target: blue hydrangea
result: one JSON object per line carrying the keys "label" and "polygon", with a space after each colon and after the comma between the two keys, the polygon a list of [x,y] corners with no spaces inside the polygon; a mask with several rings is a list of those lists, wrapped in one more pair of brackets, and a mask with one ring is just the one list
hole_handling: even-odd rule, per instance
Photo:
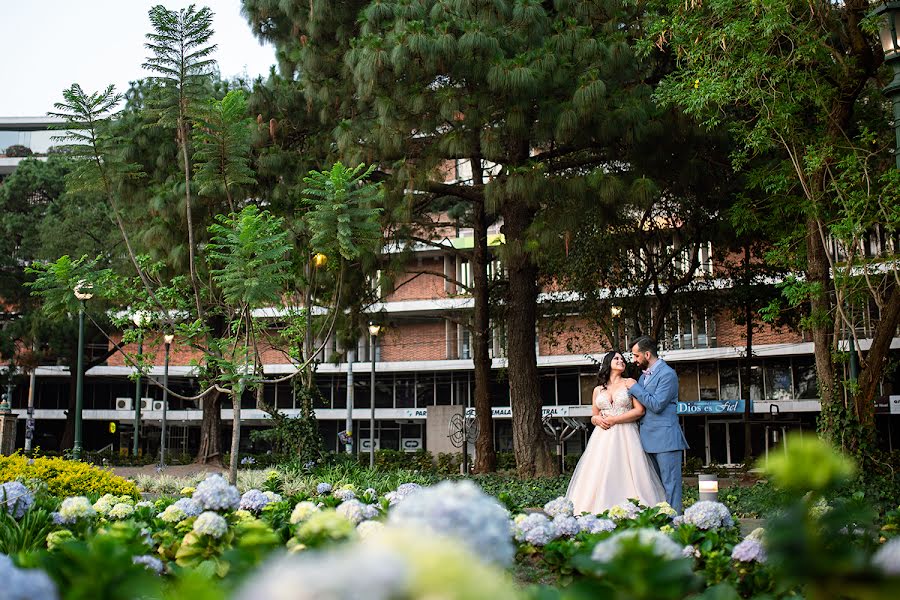
{"label": "blue hydrangea", "polygon": [[336,509],[337,513],[343,516],[352,523],[356,525],[365,520],[366,520],[363,511],[364,504],[355,498],[341,503]]}
{"label": "blue hydrangea", "polygon": [[582,531],[590,533],[596,533],[612,531],[616,529],[616,523],[609,519],[602,519],[592,514],[586,514],[576,518],[580,526]]}
{"label": "blue hydrangea", "polygon": [[343,502],[355,499],[356,497],[354,490],[349,487],[345,486],[332,492],[333,495],[338,498]]}
{"label": "blue hydrangea", "polygon": [[765,562],[767,557],[765,549],[761,541],[754,539],[748,537],[734,547],[731,557],[734,560],[741,562],[757,562],[761,563]]}
{"label": "blue hydrangea", "polygon": [[220,538],[226,533],[228,528],[227,521],[220,515],[215,512],[207,511],[198,516],[193,525],[193,531],[202,535],[207,535],[214,538]]}
{"label": "blue hydrangea", "polygon": [[507,565],[512,562],[515,551],[510,535],[509,512],[494,498],[486,494],[474,482],[464,480],[460,481],[445,481],[412,494],[392,509],[389,515],[389,523],[416,529],[425,529],[450,537],[455,537],[467,545],[477,554],[490,562]]}
{"label": "blue hydrangea", "polygon": [[565,497],[559,497],[543,505],[543,510],[549,517],[554,518],[561,515],[564,516],[572,516],[574,512],[574,505],[572,501]]}
{"label": "blue hydrangea", "polygon": [[271,501],[262,491],[255,489],[250,489],[241,496],[239,506],[240,509],[249,511],[255,513],[259,513]]}
{"label": "blue hydrangea", "polygon": [[0,553],[0,579],[3,583],[3,600],[58,600],[59,596],[55,584],[45,572],[37,569],[21,569],[15,566],[7,555]]}
{"label": "blue hydrangea", "polygon": [[164,570],[164,565],[160,559],[151,555],[142,555],[133,557],[132,562],[135,564],[143,565],[157,574],[162,574]]}
{"label": "blue hydrangea", "polygon": [[608,563],[613,561],[621,550],[623,542],[634,539],[638,544],[651,550],[654,555],[669,560],[674,560],[682,557],[683,547],[661,532],[653,529],[640,528],[638,529],[630,529],[619,532],[597,544],[594,548],[591,555],[593,560],[600,563]]}
{"label": "blue hydrangea", "polygon": [[873,557],[872,562],[875,567],[886,575],[894,577],[900,576],[900,538],[893,538],[880,547]]}
{"label": "blue hydrangea", "polygon": [[21,482],[15,481],[10,481],[0,485],[0,506],[4,505],[9,515],[18,520],[24,516],[24,515],[34,502],[34,498],[30,491]]}
{"label": "blue hydrangea", "polygon": [[325,482],[321,482],[316,486],[316,490],[317,494],[321,495],[325,495],[331,492],[333,488],[331,484]]}
{"label": "blue hydrangea", "polygon": [[685,510],[683,517],[684,523],[692,524],[701,529],[705,530],[733,526],[734,522],[728,508],[722,503],[711,501],[700,501]]}
{"label": "blue hydrangea", "polygon": [[551,520],[543,513],[519,514],[513,521],[513,530],[514,536],[517,541],[530,544],[536,546],[542,546],[557,538],[558,533]]}
{"label": "blue hydrangea", "polygon": [[237,509],[240,503],[241,498],[238,489],[234,486],[229,484],[221,474],[211,474],[202,482],[198,485],[192,496],[193,499],[200,503],[204,510],[222,511]]}
{"label": "blue hydrangea", "polygon": [[559,537],[571,537],[577,535],[581,530],[581,525],[574,516],[568,516],[564,514],[560,514],[553,518],[553,524]]}
{"label": "blue hydrangea", "polygon": [[198,501],[191,498],[181,498],[171,505],[172,506],[184,513],[186,517],[199,516],[203,511],[203,506]]}
{"label": "blue hydrangea", "polygon": [[682,550],[682,557],[687,558],[699,558],[701,554],[693,545],[685,545]]}
{"label": "blue hydrangea", "polygon": [[411,495],[423,489],[419,484],[413,483],[403,483],[396,490],[386,493],[385,497],[389,502],[389,506],[394,506]]}
{"label": "blue hydrangea", "polygon": [[240,462],[240,464],[244,466],[248,466],[256,464],[256,459],[251,456],[247,456],[243,458],[242,458]]}

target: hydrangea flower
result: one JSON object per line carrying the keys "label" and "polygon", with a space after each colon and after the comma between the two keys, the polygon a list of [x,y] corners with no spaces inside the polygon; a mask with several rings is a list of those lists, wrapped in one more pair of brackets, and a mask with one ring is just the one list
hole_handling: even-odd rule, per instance
{"label": "hydrangea flower", "polygon": [[0,554],[0,579],[3,583],[3,600],[58,600],[59,596],[55,584],[45,572],[37,569],[21,569],[15,566],[10,558],[4,554]]}
{"label": "hydrangea flower", "polygon": [[601,519],[592,514],[586,514],[576,518],[581,528],[581,530],[590,533],[596,533],[612,531],[616,528],[616,524],[614,521],[607,519]]}
{"label": "hydrangea flower", "polygon": [[661,502],[654,505],[654,508],[657,508],[659,513],[673,518],[677,516],[677,512],[671,507],[668,502]]}
{"label": "hydrangea flower", "polygon": [[564,516],[572,516],[574,512],[574,505],[572,501],[565,497],[559,497],[550,501],[544,505],[543,510],[549,517],[554,518],[561,515]]}
{"label": "hydrangea flower", "polygon": [[459,539],[488,561],[506,565],[512,562],[515,550],[510,537],[509,512],[494,498],[486,494],[474,482],[464,480],[460,481],[445,481],[411,495],[393,508],[389,515],[389,522],[394,525],[427,530]]}
{"label": "hydrangea flower", "polygon": [[173,504],[166,507],[162,512],[156,516],[167,523],[177,523],[189,516],[175,504]]}
{"label": "hydrangea flower", "polygon": [[135,564],[143,565],[157,574],[162,574],[164,570],[164,565],[160,559],[151,555],[142,555],[133,557],[132,562]]}
{"label": "hydrangea flower", "polygon": [[63,529],[61,530],[53,531],[46,536],[46,541],[48,550],[52,551],[68,540],[74,539],[74,535],[69,529]]}
{"label": "hydrangea flower", "polygon": [[198,516],[203,512],[203,507],[199,502],[191,498],[181,498],[172,505],[183,512],[187,517]]}
{"label": "hydrangea flower", "polygon": [[101,515],[107,515],[114,506],[119,503],[119,498],[112,494],[105,494],[98,499],[93,505],[94,510]]}
{"label": "hydrangea flower", "polygon": [[748,537],[735,546],[731,555],[731,559],[741,562],[757,562],[762,563],[766,561],[767,556],[762,542]]}
{"label": "hydrangea flower", "polygon": [[271,503],[278,502],[282,502],[283,498],[280,494],[270,491],[265,491],[263,493],[269,501]]}
{"label": "hydrangea flower", "polygon": [[523,514],[518,515],[513,521],[513,528],[514,536],[517,541],[527,543],[536,546],[542,546],[557,538],[557,531],[552,522],[543,513],[532,513],[527,515]]}
{"label": "hydrangea flower", "polygon": [[619,532],[609,538],[598,543],[592,553],[592,559],[601,563],[608,563],[614,560],[621,550],[623,542],[630,540],[634,540],[639,544],[650,549],[654,555],[669,560],[674,560],[682,557],[683,548],[666,535],[654,529],[640,528],[638,529],[630,529]]}
{"label": "hydrangea flower", "polygon": [[346,485],[332,492],[332,495],[338,498],[343,502],[355,499],[356,495],[354,488],[352,486]]}
{"label": "hydrangea flower", "polygon": [[640,507],[630,501],[626,501],[609,509],[608,516],[615,521],[633,519],[637,517],[642,512]]}
{"label": "hydrangea flower", "polygon": [[352,499],[341,503],[335,510],[337,513],[345,517],[352,523],[356,525],[365,520],[363,513],[363,503],[356,499]]}
{"label": "hydrangea flower", "polygon": [[17,520],[23,517],[34,501],[34,497],[26,487],[20,481],[10,481],[0,485],[0,507],[5,506],[6,510],[13,518]]}
{"label": "hydrangea flower", "polygon": [[314,513],[319,511],[319,507],[315,503],[308,501],[297,502],[290,517],[290,524],[297,524],[306,520]]}
{"label": "hydrangea flower", "polygon": [[403,483],[396,490],[386,493],[385,497],[389,502],[389,506],[394,506],[411,495],[418,492],[423,489],[419,484],[413,483]]}
{"label": "hydrangea flower", "polygon": [[685,545],[682,550],[682,556],[685,558],[699,558],[701,555],[700,551],[696,549],[693,545]]}
{"label": "hydrangea flower", "polygon": [[60,518],[62,523],[73,523],[80,519],[94,517],[97,513],[87,498],[83,496],[75,496],[64,499],[61,505],[59,512]]}
{"label": "hydrangea flower", "polygon": [[684,523],[692,524],[701,529],[707,530],[722,527],[730,527],[735,524],[728,509],[724,504],[712,501],[699,501],[684,511]]}
{"label": "hydrangea flower", "polygon": [[200,503],[204,510],[220,511],[237,509],[240,503],[241,498],[238,489],[234,486],[229,484],[221,474],[211,474],[202,482],[197,487],[192,496],[193,499]]}
{"label": "hydrangea flower", "polygon": [[878,549],[872,558],[872,564],[886,575],[895,577],[900,576],[900,538],[893,538]]}
{"label": "hydrangea flower", "polygon": [[247,456],[243,458],[242,458],[240,462],[241,465],[245,466],[252,465],[256,464],[256,459],[251,456]]}
{"label": "hydrangea flower", "polygon": [[108,511],[107,516],[114,519],[125,519],[131,516],[134,512],[134,507],[127,503],[117,503]]}
{"label": "hydrangea flower", "polygon": [[757,527],[759,528],[754,529],[751,533],[746,536],[746,539],[751,539],[756,540],[762,542],[765,538],[765,529],[761,527]]}
{"label": "hydrangea flower", "polygon": [[326,495],[332,491],[332,485],[325,482],[321,482],[316,486],[316,490],[317,494],[322,495]]}
{"label": "hydrangea flower", "polygon": [[148,508],[154,508],[155,506],[156,505],[152,502],[148,501],[139,501],[141,502],[137,502],[134,506],[135,509]]}
{"label": "hydrangea flower", "polygon": [[297,537],[303,540],[310,538],[320,538],[324,537],[333,540],[342,540],[351,537],[355,529],[353,524],[345,517],[339,514],[334,510],[315,511],[306,521],[301,523],[297,529]]}
{"label": "hydrangea flower", "polygon": [[553,518],[552,524],[556,531],[558,536],[562,536],[571,537],[577,535],[581,530],[581,523],[573,516],[563,514],[559,514]]}
{"label": "hydrangea flower", "polygon": [[364,519],[374,519],[381,514],[381,510],[377,504],[363,504],[362,508],[362,512]]}
{"label": "hydrangea flower", "polygon": [[684,516],[682,515],[678,515],[672,519],[672,521],[671,525],[676,528],[680,526],[684,523]]}
{"label": "hydrangea flower", "polygon": [[191,486],[186,486],[181,489],[180,492],[183,496],[191,496],[195,491],[195,487]]}
{"label": "hydrangea flower", "polygon": [[385,526],[381,521],[367,520],[362,522],[357,526],[356,530],[361,539],[365,539],[375,535],[383,530]]}
{"label": "hydrangea flower", "polygon": [[256,489],[251,489],[243,494],[240,499],[239,508],[254,513],[259,513],[270,501],[268,497],[262,492]]}
{"label": "hydrangea flower", "polygon": [[227,521],[220,515],[215,512],[210,511],[206,511],[196,518],[193,525],[193,531],[202,535],[207,535],[216,538],[220,538],[226,533],[228,528]]}

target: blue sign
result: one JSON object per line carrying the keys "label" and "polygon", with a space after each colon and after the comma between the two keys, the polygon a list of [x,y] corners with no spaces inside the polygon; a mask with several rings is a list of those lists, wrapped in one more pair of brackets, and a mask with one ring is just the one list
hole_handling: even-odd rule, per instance
{"label": "blue sign", "polygon": [[742,414],[745,409],[745,400],[711,401],[683,402],[678,402],[677,410],[678,414],[701,414],[705,415],[712,414]]}

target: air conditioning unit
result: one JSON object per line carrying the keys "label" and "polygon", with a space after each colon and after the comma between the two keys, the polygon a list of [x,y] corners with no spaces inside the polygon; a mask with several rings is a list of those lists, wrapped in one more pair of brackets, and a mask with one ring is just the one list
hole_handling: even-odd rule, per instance
{"label": "air conditioning unit", "polygon": [[167,402],[164,403],[162,400],[154,400],[152,404],[152,410],[157,411],[162,411],[164,408],[164,404],[166,405],[166,409],[168,409]]}
{"label": "air conditioning unit", "polygon": [[128,397],[119,397],[115,399],[115,406],[116,410],[129,411],[133,410],[132,402],[133,402],[132,398]]}
{"label": "air conditioning unit", "polygon": [[153,403],[153,399],[151,398],[141,398],[141,411],[147,411],[152,409]]}

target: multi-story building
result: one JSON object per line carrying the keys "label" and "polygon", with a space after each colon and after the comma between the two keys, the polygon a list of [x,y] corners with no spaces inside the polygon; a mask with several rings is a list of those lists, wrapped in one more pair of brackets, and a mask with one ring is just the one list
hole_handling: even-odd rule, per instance
{"label": "multi-story building", "polygon": [[[370,441],[370,374],[375,364],[375,444],[381,448],[412,450],[427,446],[425,422],[429,407],[437,405],[472,406],[474,378],[470,334],[463,324],[474,303],[471,297],[447,278],[469,285],[473,279],[468,262],[450,250],[472,248],[471,230],[443,230],[438,244],[417,246],[388,286],[381,276],[372,277],[381,301],[368,308],[387,324],[376,340],[374,360],[366,331],[353,348],[342,348],[333,339],[323,345],[315,378],[323,400],[315,408],[328,447],[340,450],[338,436],[348,419],[348,380],[353,373],[352,414],[354,438],[366,444]],[[681,307],[667,319],[661,354],[679,374],[679,412],[693,455],[707,463],[732,464],[744,461],[743,401],[751,402],[754,452],[762,453],[777,445],[787,429],[814,429],[819,406],[812,344],[794,331],[767,328],[755,334],[748,400],[741,397],[745,355],[744,329],[725,311]],[[601,331],[577,315],[543,320],[535,338],[544,414],[551,420],[588,417],[598,363],[608,345]],[[92,368],[86,373],[84,401],[85,448],[130,447],[136,385],[128,379],[133,371],[117,353],[104,365]],[[36,446],[53,449],[61,434],[72,383],[67,366],[43,366],[38,369],[35,394]],[[512,450],[511,406],[506,376],[504,328],[498,323],[493,329],[491,399],[494,409],[493,434],[498,451]],[[198,403],[170,397],[168,407],[169,449],[189,452],[198,445],[202,412]],[[900,442],[900,381],[890,374],[880,387],[877,422],[892,449]],[[190,364],[201,358],[173,342],[169,386],[187,396],[199,391]],[[143,386],[143,442],[150,452],[158,445],[162,390],[158,386]],[[264,401],[291,415],[298,410],[290,381],[264,386]],[[271,348],[262,355],[266,375],[274,379],[296,371],[284,353]],[[267,414],[256,406],[256,397],[247,393],[242,402],[245,431],[265,426]],[[162,339],[146,339],[143,350],[156,356],[150,377],[162,376]],[[12,407],[24,416],[28,386],[18,386]],[[586,429],[568,441],[567,452],[580,452],[589,433]],[[232,413],[226,400],[222,409],[223,435],[226,440]],[[870,323],[857,332],[864,350],[871,341]],[[490,246],[504,242],[497,225],[489,233]],[[634,333],[620,325],[617,336],[623,343]],[[705,252],[704,269],[714,269],[709,249]],[[497,260],[490,265],[492,274],[500,275],[502,267]],[[900,335],[891,346],[900,349]],[[252,445],[246,432],[243,444]]]}

